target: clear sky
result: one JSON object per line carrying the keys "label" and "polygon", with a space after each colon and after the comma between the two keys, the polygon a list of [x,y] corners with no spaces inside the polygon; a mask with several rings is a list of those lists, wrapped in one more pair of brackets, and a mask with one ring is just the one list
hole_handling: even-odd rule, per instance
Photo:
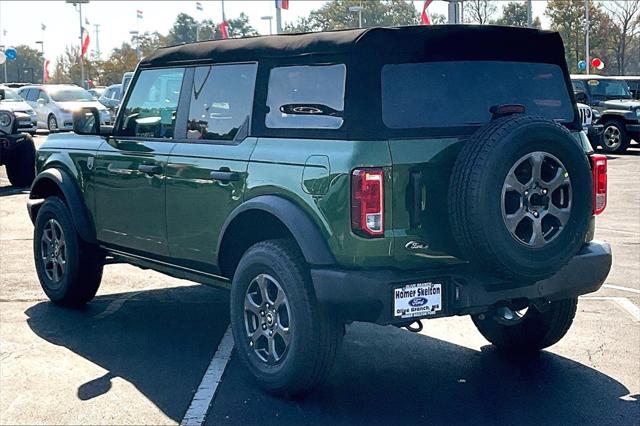
{"label": "clear sky", "polygon": [[[130,39],[129,30],[168,32],[178,13],[185,12],[199,19],[211,19],[216,22],[222,21],[221,0],[201,0],[204,11],[196,11],[196,1],[187,0],[175,1],[108,1],[92,0],[83,6],[83,20],[88,19],[91,30],[91,50],[96,49],[95,24],[100,24],[99,42],[103,58],[113,48]],[[66,45],[78,43],[79,33],[79,17],[73,5],[60,0],[48,1],[0,0],[0,45],[10,45],[26,44],[35,48],[41,48],[34,42],[44,40],[45,57],[53,60],[62,53]],[[249,16],[251,25],[262,34],[269,34],[269,25],[267,20],[261,20],[262,16],[274,15],[273,25],[275,33],[275,0],[250,1],[246,0],[224,0],[226,18],[235,18],[242,12]],[[289,10],[282,10],[283,22],[291,22],[302,16],[306,16],[312,10],[321,7],[324,1],[301,0],[289,0]],[[540,16],[545,27],[547,23],[543,16],[546,1],[533,1],[534,16]],[[428,10],[446,15],[448,2],[435,0]],[[417,10],[421,11],[423,0],[412,1]],[[143,19],[137,21],[136,10],[143,10]],[[46,31],[41,31],[41,24],[46,25]]]}

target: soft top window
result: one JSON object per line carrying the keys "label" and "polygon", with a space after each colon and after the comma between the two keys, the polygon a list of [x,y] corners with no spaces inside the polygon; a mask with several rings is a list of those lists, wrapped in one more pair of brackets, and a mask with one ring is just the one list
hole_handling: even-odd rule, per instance
{"label": "soft top window", "polygon": [[555,64],[494,61],[452,61],[444,62],[390,64],[382,67],[382,111],[384,124],[389,128],[397,129],[477,125],[487,123],[492,117],[490,110],[492,106],[504,104],[523,104],[527,114],[539,115],[563,122],[573,122],[573,108],[561,68]]}
{"label": "soft top window", "polygon": [[267,128],[337,129],[342,126],[343,120],[346,68],[345,64],[335,64],[331,65],[296,66],[278,67],[270,71],[267,100],[268,112],[265,119]]}

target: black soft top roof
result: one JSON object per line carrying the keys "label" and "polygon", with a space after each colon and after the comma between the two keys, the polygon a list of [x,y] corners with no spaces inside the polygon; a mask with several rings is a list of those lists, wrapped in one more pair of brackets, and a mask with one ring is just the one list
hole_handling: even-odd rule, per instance
{"label": "black soft top roof", "polygon": [[140,63],[141,68],[202,63],[238,62],[271,59],[276,63],[279,57],[290,62],[293,58],[311,57],[329,55],[335,57],[355,57],[359,60],[379,62],[381,57],[392,62],[400,56],[405,59],[409,56],[422,60],[480,60],[485,59],[556,63],[564,63],[564,50],[559,33],[532,29],[482,25],[435,25],[431,26],[412,26],[359,29],[297,34],[292,34],[209,41],[172,46],[159,49]]}

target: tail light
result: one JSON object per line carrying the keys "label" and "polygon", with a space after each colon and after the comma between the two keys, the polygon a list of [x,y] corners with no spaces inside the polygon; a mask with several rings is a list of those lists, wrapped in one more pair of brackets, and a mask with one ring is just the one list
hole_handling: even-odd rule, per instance
{"label": "tail light", "polygon": [[605,155],[595,154],[591,156],[593,183],[593,214],[597,215],[603,212],[605,209],[607,201],[607,158]]}
{"label": "tail light", "polygon": [[382,169],[357,169],[353,171],[351,179],[351,222],[352,230],[357,234],[371,237],[382,236],[384,232],[384,172]]}

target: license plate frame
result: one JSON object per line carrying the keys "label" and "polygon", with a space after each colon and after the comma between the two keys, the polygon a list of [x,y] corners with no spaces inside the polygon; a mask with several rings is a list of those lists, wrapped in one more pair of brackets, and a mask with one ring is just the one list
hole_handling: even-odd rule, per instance
{"label": "license plate frame", "polygon": [[392,302],[392,315],[394,319],[409,319],[440,316],[444,314],[444,303],[446,299],[446,286],[444,280],[427,280],[419,282],[404,283],[393,287],[391,296]]}

